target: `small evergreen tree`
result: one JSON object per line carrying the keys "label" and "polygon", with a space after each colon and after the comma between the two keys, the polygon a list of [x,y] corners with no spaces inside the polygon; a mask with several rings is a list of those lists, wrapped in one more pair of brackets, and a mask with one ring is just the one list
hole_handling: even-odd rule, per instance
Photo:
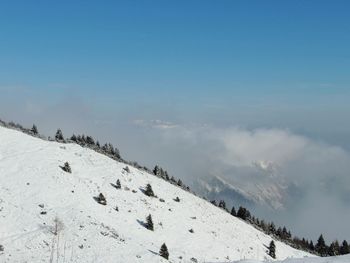
{"label": "small evergreen tree", "polygon": [[121,184],[119,179],[117,179],[116,184],[116,188],[119,189],[121,188]]}
{"label": "small evergreen tree", "polygon": [[62,129],[58,129],[55,136],[56,141],[63,141],[64,139],[63,134],[61,130]]}
{"label": "small evergreen tree", "polygon": [[340,250],[338,241],[336,240],[332,242],[328,248],[328,255],[330,256],[334,256],[339,255]]}
{"label": "small evergreen tree", "polygon": [[274,234],[275,234],[276,230],[275,225],[272,221],[269,225],[269,233]]}
{"label": "small evergreen tree", "polygon": [[174,200],[174,201],[179,202],[180,202],[180,198],[178,197],[177,196]]}
{"label": "small evergreen tree", "polygon": [[35,135],[39,134],[38,133],[38,130],[36,125],[34,123],[31,130],[31,132]]}
{"label": "small evergreen tree", "polygon": [[147,184],[146,187],[145,193],[147,196],[154,197],[155,196],[152,188],[150,184]]}
{"label": "small evergreen tree", "polygon": [[115,148],[114,151],[114,156],[118,159],[122,158],[121,157],[120,152],[118,148]]}
{"label": "small evergreen tree", "polygon": [[267,226],[264,220],[261,220],[260,222],[260,226],[265,233],[267,229]]}
{"label": "small evergreen tree", "polygon": [[237,217],[242,218],[240,219],[246,220],[250,218],[250,216],[251,216],[249,211],[245,208],[240,206],[238,211],[237,213]]}
{"label": "small evergreen tree", "polygon": [[86,138],[84,134],[81,136],[81,142],[84,146],[86,143]]}
{"label": "small evergreen tree", "polygon": [[95,145],[95,142],[92,136],[87,136],[86,139],[86,143],[89,145]]}
{"label": "small evergreen tree", "polygon": [[160,169],[158,165],[156,165],[153,170],[153,174],[157,176],[160,176]]}
{"label": "small evergreen tree", "polygon": [[146,228],[152,231],[154,231],[154,227],[152,217],[150,213],[146,218]]}
{"label": "small evergreen tree", "polygon": [[336,255],[340,255],[340,246],[338,240],[335,240],[334,243],[334,248]]}
{"label": "small evergreen tree", "polygon": [[179,185],[177,186],[182,186],[182,181],[179,179],[177,183]]}
{"label": "small evergreen tree", "polygon": [[288,232],[285,226],[284,226],[282,230],[282,236],[280,236],[284,239],[287,239],[288,237]]}
{"label": "small evergreen tree", "polygon": [[268,252],[269,256],[270,256],[275,259],[276,257],[276,247],[274,242],[273,239],[270,243],[269,247],[269,251]]}
{"label": "small evergreen tree", "polygon": [[64,167],[63,165],[62,170],[68,173],[71,173],[72,171],[70,166],[68,162],[65,162]]}
{"label": "small evergreen tree", "polygon": [[220,208],[226,209],[226,204],[224,200],[220,200],[219,205]]}
{"label": "small evergreen tree", "polygon": [[160,249],[159,254],[160,256],[168,260],[169,258],[169,254],[168,249],[165,243],[164,242]]}
{"label": "small evergreen tree", "polygon": [[340,248],[340,253],[341,255],[345,255],[350,253],[350,248],[347,241],[345,239],[342,243],[341,247]]}
{"label": "small evergreen tree", "polygon": [[170,179],[167,171],[165,171],[164,174],[165,180],[169,181]]}
{"label": "small evergreen tree", "polygon": [[232,216],[236,216],[237,214],[234,206],[233,206],[230,213]]}
{"label": "small evergreen tree", "polygon": [[107,204],[105,196],[101,193],[100,193],[97,199],[98,203],[103,204],[101,205],[106,205]]}
{"label": "small evergreen tree", "polygon": [[328,253],[327,245],[326,247],[325,241],[322,234],[321,234],[319,238],[315,247],[316,251],[317,252],[321,255],[319,256],[327,256],[327,251]]}
{"label": "small evergreen tree", "polygon": [[279,226],[276,232],[276,235],[281,238],[282,238],[282,228],[280,227]]}
{"label": "small evergreen tree", "polygon": [[314,251],[315,249],[312,239],[309,244],[309,250]]}

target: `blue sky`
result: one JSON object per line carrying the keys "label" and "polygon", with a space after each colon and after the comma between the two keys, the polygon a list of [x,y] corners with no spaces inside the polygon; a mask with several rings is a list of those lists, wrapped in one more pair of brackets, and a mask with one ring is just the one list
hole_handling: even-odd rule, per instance
{"label": "blue sky", "polygon": [[[170,1],[62,1],[58,2],[48,1],[2,1],[0,13],[1,39],[1,81],[7,85],[20,84],[47,90],[50,85],[58,83],[78,90],[83,89],[89,94],[108,92],[108,97],[122,93],[127,95],[147,92],[152,96],[178,95],[184,93],[191,95],[222,97],[244,94],[251,96],[280,93],[294,94],[301,92],[318,94],[324,92],[344,92],[349,82],[349,65],[350,19],[348,15],[350,4],[346,1],[283,1]],[[331,90],[322,85],[332,85]]]}
{"label": "blue sky", "polygon": [[1,58],[0,67],[0,86],[5,87],[9,96],[19,96],[18,87],[26,89],[25,100],[36,98],[49,104],[65,99],[68,93],[91,107],[100,115],[115,111],[130,118],[165,119],[176,121],[211,123],[218,125],[275,126],[313,133],[331,126],[341,133],[350,130],[347,125],[341,125],[349,110],[348,106],[350,75],[350,19],[348,15],[350,5],[348,1],[129,1],[35,1],[2,1],[0,5]]}
{"label": "blue sky", "polygon": [[[52,135],[59,126],[68,137],[72,132],[89,133],[103,141],[110,141],[119,147],[123,156],[149,166],[159,163],[177,177],[189,180],[210,172],[213,153],[218,157],[227,155],[227,151],[234,153],[235,158],[253,161],[268,149],[293,148],[295,136],[300,136],[306,142],[305,157],[316,148],[326,153],[316,157],[321,167],[340,167],[337,173],[342,180],[348,180],[348,170],[333,154],[335,145],[344,149],[344,159],[350,158],[350,124],[349,120],[350,108],[350,1],[213,1],[31,1],[4,1],[0,5],[0,118],[19,122],[27,126],[36,123],[41,132]],[[320,172],[302,163],[290,163],[291,173],[299,171],[314,183]],[[216,140],[223,135],[249,145],[237,154],[235,145],[228,151],[226,141]],[[286,146],[275,145],[281,131],[287,133]],[[232,166],[226,160],[218,160],[218,167]],[[254,129],[262,129],[264,136],[260,136]],[[302,219],[300,226],[311,227]],[[310,236],[320,233],[317,228]],[[342,234],[340,229],[334,236]]]}
{"label": "blue sky", "polygon": [[[349,1],[204,1],[37,1],[0,1],[1,58],[0,65],[0,87],[6,87],[7,95],[3,97],[6,104],[22,95],[24,100],[36,99],[49,104],[65,99],[68,93],[88,105],[100,116],[112,112],[128,118],[163,119],[185,122],[213,123],[217,125],[231,125],[281,127],[334,139],[326,129],[338,130],[341,138],[350,128],[343,122],[349,111],[348,103],[350,76],[350,32]],[[27,94],[18,94],[17,87],[26,88]]]}
{"label": "blue sky", "polygon": [[[338,130],[340,135],[350,131],[349,125],[344,125],[344,119],[349,112],[350,26],[349,1],[202,1],[35,1],[0,1],[1,58],[0,65],[0,87],[5,87],[4,103],[10,103],[13,98],[23,96],[23,100],[39,100],[48,104],[66,99],[67,93],[88,105],[100,116],[112,112],[128,118],[165,119],[173,121],[211,123],[218,125],[239,125],[255,127],[262,126],[288,128],[318,136],[324,130],[323,136],[334,138],[326,129]],[[18,92],[18,87],[25,89],[28,93]]]}

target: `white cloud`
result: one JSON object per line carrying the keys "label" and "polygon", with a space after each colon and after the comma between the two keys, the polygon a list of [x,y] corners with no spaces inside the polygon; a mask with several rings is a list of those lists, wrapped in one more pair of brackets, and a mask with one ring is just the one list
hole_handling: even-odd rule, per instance
{"label": "white cloud", "polygon": [[149,121],[145,120],[139,119],[133,121],[133,124],[138,126],[151,128],[162,129],[171,129],[179,127],[179,125],[173,123],[168,121],[158,120],[151,120]]}
{"label": "white cloud", "polygon": [[[252,195],[257,199],[269,202],[275,207],[279,207],[283,204],[287,209],[282,212],[287,225],[293,226],[296,230],[313,237],[322,232],[333,238],[337,236],[341,238],[346,234],[350,235],[350,230],[346,233],[342,230],[350,219],[349,202],[343,202],[350,194],[350,186],[350,153],[339,147],[327,144],[287,130],[275,129],[264,129],[248,130],[235,127],[229,128],[217,128],[208,126],[175,124],[172,129],[160,129],[155,125],[146,126],[155,128],[147,131],[155,134],[156,142],[152,142],[154,150],[152,153],[154,160],[163,160],[164,167],[177,176],[182,177],[188,182],[209,176],[217,176],[239,188],[245,193]],[[340,225],[330,229],[328,225],[330,220],[328,216],[323,215],[328,208],[323,205],[331,206],[342,219],[338,219]],[[312,210],[315,217],[322,215],[316,224],[309,216],[308,210]],[[293,208],[288,207],[292,204]]]}

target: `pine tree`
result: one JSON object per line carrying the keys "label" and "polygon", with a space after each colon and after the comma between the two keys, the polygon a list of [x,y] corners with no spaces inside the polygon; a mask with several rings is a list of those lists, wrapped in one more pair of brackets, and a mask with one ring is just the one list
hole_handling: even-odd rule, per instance
{"label": "pine tree", "polygon": [[95,142],[93,138],[94,137],[88,136],[86,138],[86,143],[89,145],[95,145]]}
{"label": "pine tree", "polygon": [[150,184],[147,184],[146,187],[145,193],[147,196],[154,197],[155,196],[152,188]]}
{"label": "pine tree", "polygon": [[268,254],[273,258],[275,259],[276,257],[276,247],[274,242],[273,240],[270,242]]}
{"label": "pine tree", "polygon": [[275,234],[276,230],[275,226],[273,222],[272,221],[269,225],[269,233],[274,234]]}
{"label": "pine tree", "polygon": [[114,156],[118,159],[122,158],[121,157],[120,152],[118,148],[115,148],[114,151]]}
{"label": "pine tree", "polygon": [[117,179],[116,184],[116,188],[119,189],[121,188],[121,184],[119,179]]}
{"label": "pine tree", "polygon": [[285,226],[284,226],[282,230],[282,238],[284,239],[288,239],[288,232]]}
{"label": "pine tree", "polygon": [[105,196],[101,193],[100,193],[97,199],[98,203],[103,204],[101,205],[106,205],[107,204]]}
{"label": "pine tree", "polygon": [[62,167],[61,167],[63,171],[68,172],[66,173],[71,173],[72,171],[70,166],[68,162],[65,162],[64,166]]}
{"label": "pine tree", "polygon": [[340,255],[340,246],[338,240],[335,240],[334,243],[334,249],[336,253],[336,255]]}
{"label": "pine tree", "polygon": [[316,250],[315,249],[312,239],[309,244],[309,249],[312,251]]}
{"label": "pine tree", "polygon": [[342,255],[349,254],[350,252],[350,246],[349,246],[347,241],[345,239],[342,243],[341,247],[340,248],[340,254]]}
{"label": "pine tree", "polygon": [[264,232],[266,232],[267,226],[264,220],[261,220],[260,222],[260,226]]}
{"label": "pine tree", "polygon": [[169,179],[170,179],[167,171],[164,172],[165,180],[169,181]]}
{"label": "pine tree", "polygon": [[231,210],[231,214],[232,216],[236,216],[237,215],[234,205]]}
{"label": "pine tree", "polygon": [[159,254],[160,256],[168,260],[169,258],[169,254],[168,249],[165,243],[164,242],[160,249]]}
{"label": "pine tree", "polygon": [[317,252],[321,255],[319,256],[326,256],[327,254],[327,247],[325,243],[325,241],[322,234],[321,234],[319,238],[315,247],[316,251]]}
{"label": "pine tree", "polygon": [[339,255],[339,250],[340,250],[338,241],[337,240],[333,242],[332,242],[328,248],[328,255],[330,256],[334,256]]}
{"label": "pine tree", "polygon": [[182,186],[182,181],[179,179],[177,183],[178,186]]}
{"label": "pine tree", "polygon": [[240,206],[238,211],[237,213],[237,217],[242,218],[240,219],[246,220],[250,218],[251,216],[249,211],[245,208]]}
{"label": "pine tree", "polygon": [[276,232],[276,235],[281,238],[282,238],[282,228],[280,227],[279,226]]}
{"label": "pine tree", "polygon": [[31,130],[31,132],[35,135],[39,134],[38,133],[38,130],[36,125],[34,123]]}
{"label": "pine tree", "polygon": [[226,209],[226,204],[224,200],[220,200],[219,205],[220,208]]}
{"label": "pine tree", "polygon": [[154,231],[154,227],[151,214],[149,214],[146,218],[146,228],[152,231]]}
{"label": "pine tree", "polygon": [[55,136],[56,141],[63,141],[64,139],[63,134],[61,130],[62,129],[58,129]]}
{"label": "pine tree", "polygon": [[161,175],[160,174],[160,169],[158,165],[156,165],[153,170],[153,174],[157,176]]}

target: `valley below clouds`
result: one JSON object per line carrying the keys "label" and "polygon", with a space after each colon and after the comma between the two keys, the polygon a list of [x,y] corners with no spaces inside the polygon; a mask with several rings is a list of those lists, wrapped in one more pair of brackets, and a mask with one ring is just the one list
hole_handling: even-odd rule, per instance
{"label": "valley below clouds", "polygon": [[143,132],[146,137],[157,138],[157,144],[145,149],[151,150],[155,159],[159,158],[162,166],[194,187],[195,191],[209,198],[218,199],[223,198],[227,203],[237,206],[242,204],[248,205],[257,216],[269,220],[274,220],[278,224],[284,224],[291,228],[296,235],[304,233],[306,237],[314,239],[322,232],[330,240],[337,238],[345,238],[350,234],[350,230],[344,227],[350,219],[349,206],[350,186],[350,156],[349,152],[339,147],[282,129],[258,129],[250,130],[238,127],[218,128],[207,125],[183,125],[159,121],[139,121],[135,123]]}

